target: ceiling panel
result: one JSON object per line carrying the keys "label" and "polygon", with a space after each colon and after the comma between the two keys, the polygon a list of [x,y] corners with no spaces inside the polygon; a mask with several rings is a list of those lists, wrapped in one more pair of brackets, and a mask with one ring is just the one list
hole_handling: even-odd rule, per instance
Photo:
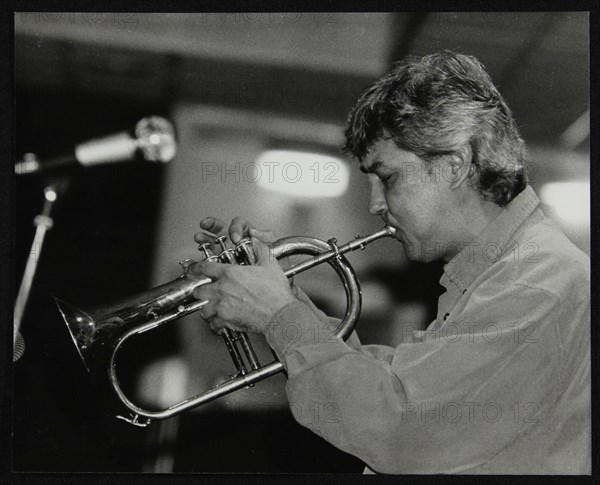
{"label": "ceiling panel", "polygon": [[431,13],[413,43],[412,52],[419,55],[442,49],[449,49],[473,55],[483,63],[514,113],[523,134],[528,141],[549,144],[556,143],[563,131],[586,110],[589,104],[588,86],[588,15],[584,12],[555,12],[551,13],[521,12],[462,12],[458,13]]}
{"label": "ceiling panel", "polygon": [[589,14],[586,12],[562,12],[553,14],[557,21],[554,26],[552,35],[547,36],[541,46],[542,51],[557,52],[571,54],[587,54],[588,50],[589,34]]}
{"label": "ceiling panel", "polygon": [[294,113],[300,116],[343,121],[349,108],[364,86],[387,70],[393,61],[392,51],[420,55],[444,48],[474,55],[483,63],[511,107],[527,141],[545,144],[555,144],[562,132],[588,108],[588,15],[584,12],[460,12],[456,13],[428,13],[422,23],[412,13],[301,14],[259,13],[253,14],[152,14],[136,13],[126,18],[106,13],[84,14],[28,13],[15,15],[17,85],[54,87],[92,93],[117,93],[128,96],[170,100],[185,98],[210,104],[233,105],[248,109]]}
{"label": "ceiling panel", "polygon": [[580,57],[564,53],[551,56],[547,55],[540,55],[533,58],[529,63],[528,70],[520,75],[510,87],[507,98],[523,131],[533,140],[544,140],[551,144],[555,143],[567,127],[583,114],[589,106],[587,56]]}
{"label": "ceiling panel", "polygon": [[382,13],[217,13],[211,14],[135,13],[130,17],[119,17],[115,14],[48,13],[15,13],[15,33],[57,39],[68,39],[99,44],[209,58],[273,64],[363,75],[378,75],[387,67],[391,32],[392,14]]}

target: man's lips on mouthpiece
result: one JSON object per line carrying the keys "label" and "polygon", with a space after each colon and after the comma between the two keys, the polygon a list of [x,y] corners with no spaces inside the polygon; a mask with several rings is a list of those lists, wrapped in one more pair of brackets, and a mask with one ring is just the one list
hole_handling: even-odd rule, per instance
{"label": "man's lips on mouthpiece", "polygon": [[397,227],[392,224],[387,217],[383,216],[381,218],[386,226],[388,226],[394,229],[395,231],[396,234],[397,232]]}
{"label": "man's lips on mouthpiece", "polygon": [[400,241],[401,241],[400,236],[400,231],[398,227],[390,223],[390,222],[386,217],[382,217],[383,222],[384,220],[385,225],[393,229],[393,233],[392,236],[396,239]]}
{"label": "man's lips on mouthpiece", "polygon": [[388,223],[387,224],[388,226],[394,229],[393,235],[394,239],[399,240],[397,241],[403,242],[402,233],[401,228],[400,228],[396,225],[395,225]]}

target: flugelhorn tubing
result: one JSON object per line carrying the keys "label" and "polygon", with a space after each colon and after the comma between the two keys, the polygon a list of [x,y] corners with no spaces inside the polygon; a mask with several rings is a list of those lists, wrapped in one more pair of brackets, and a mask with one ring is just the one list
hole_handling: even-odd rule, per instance
{"label": "flugelhorn tubing", "polygon": [[[339,247],[334,245],[334,249],[328,251],[296,265],[284,271],[285,275],[289,278],[294,276],[299,273],[314,267],[340,255],[359,249],[364,249],[366,245],[378,239],[385,237],[394,237],[396,230],[390,226],[385,226],[384,228],[370,235],[362,237],[358,236],[344,245]],[[278,247],[282,247],[287,238],[277,241]],[[277,258],[277,251],[273,250]],[[293,237],[289,239],[295,239]]]}
{"label": "flugelhorn tubing", "polygon": [[[213,281],[207,277],[191,279],[184,276],[170,282],[128,299],[87,312],[75,308],[57,299],[57,304],[83,361],[89,371],[108,368],[109,379],[119,399],[133,414],[131,418],[117,416],[137,426],[145,426],[153,419],[165,419],[214,400],[234,391],[248,386],[284,370],[283,364],[275,361],[224,382],[209,390],[159,411],[152,411],[141,408],[128,399],[121,388],[117,376],[116,356],[123,343],[132,337],[197,311],[209,302],[193,299],[193,289]],[[354,240],[338,247],[334,239],[327,242],[308,237],[291,237],[280,239],[271,245],[272,254],[278,259],[298,254],[305,254],[313,257],[286,270],[285,275],[290,277],[326,262],[335,270],[343,283],[348,304],[344,318],[333,334],[345,340],[354,329],[360,315],[361,305],[360,285],[352,267],[343,255],[347,252],[362,249],[368,244],[378,239],[395,236],[395,229],[387,226],[381,230],[365,237],[357,236]]]}

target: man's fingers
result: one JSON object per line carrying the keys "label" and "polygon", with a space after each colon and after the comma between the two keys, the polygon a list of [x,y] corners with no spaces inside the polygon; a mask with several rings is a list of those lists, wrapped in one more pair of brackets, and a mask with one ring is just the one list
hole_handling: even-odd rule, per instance
{"label": "man's fingers", "polygon": [[253,251],[257,259],[256,264],[262,266],[266,266],[270,264],[279,264],[272,254],[271,252],[271,248],[256,237],[252,237],[251,239]]}
{"label": "man's fingers", "polygon": [[230,237],[233,243],[237,244],[242,238],[249,236],[249,230],[254,227],[251,223],[245,220],[240,217],[235,217],[230,226],[229,231]]}
{"label": "man's fingers", "polygon": [[196,261],[188,258],[184,260],[179,263],[182,267],[185,273],[186,271],[187,273],[188,268],[194,264],[196,263]]}
{"label": "man's fingers", "polygon": [[217,315],[216,304],[216,291],[209,285],[203,285],[203,286],[196,288],[193,293],[194,297],[202,301],[208,301],[208,303],[202,307],[199,311],[200,316],[206,321],[212,324]]}
{"label": "man's fingers", "polygon": [[[229,235],[232,242],[236,245],[242,238],[249,237],[254,237],[267,244],[275,242],[277,238],[273,232],[269,230],[256,229],[253,224],[243,218],[238,216],[233,219],[229,227]],[[223,220],[213,217],[207,217],[200,222],[200,228],[206,231],[219,235],[226,225]],[[199,244],[207,242],[214,243],[214,238],[203,232],[199,232],[194,235],[194,240]]]}
{"label": "man's fingers", "polygon": [[211,216],[204,219],[199,223],[201,228],[215,233],[219,233],[225,226],[225,222],[223,220]]}
{"label": "man's fingers", "polygon": [[216,312],[214,309],[214,305],[207,304],[206,306],[202,307],[199,311],[200,316],[206,321],[212,324],[213,321],[216,317]]}
{"label": "man's fingers", "polygon": [[227,264],[215,262],[201,262],[190,265],[186,271],[196,276],[207,276],[214,280],[215,280],[222,276],[223,272],[227,271],[232,266]]}
{"label": "man's fingers", "polygon": [[273,232],[269,230],[261,230],[254,228],[249,228],[249,235],[261,241],[266,244],[269,244],[274,242],[278,239]]}
{"label": "man's fingers", "polygon": [[[223,220],[213,217],[208,217],[199,222],[200,228],[213,233],[218,236],[225,226],[225,222]],[[201,244],[207,242],[213,243],[214,238],[207,234],[202,232],[199,232],[194,235],[194,239],[196,243]]]}
{"label": "man's fingers", "polygon": [[210,321],[210,326],[211,328],[216,334],[221,335],[223,329],[229,328],[227,322],[219,317],[218,316],[214,316]]}
{"label": "man's fingers", "polygon": [[193,293],[193,297],[201,301],[209,301],[201,310],[206,308],[207,306],[214,305],[214,301],[216,300],[217,292],[213,285],[209,284],[205,284],[198,287],[194,289]]}

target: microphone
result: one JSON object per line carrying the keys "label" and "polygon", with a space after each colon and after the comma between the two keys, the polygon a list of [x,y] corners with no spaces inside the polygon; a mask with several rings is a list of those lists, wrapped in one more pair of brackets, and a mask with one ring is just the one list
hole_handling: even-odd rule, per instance
{"label": "microphone", "polygon": [[76,145],[72,153],[41,162],[31,155],[15,165],[15,174],[20,175],[44,172],[75,165],[87,167],[109,163],[132,160],[138,152],[144,160],[165,163],[171,161],[176,153],[176,144],[174,130],[172,124],[164,118],[156,116],[144,117],[137,123],[135,129],[135,139],[127,131],[92,140]]}

